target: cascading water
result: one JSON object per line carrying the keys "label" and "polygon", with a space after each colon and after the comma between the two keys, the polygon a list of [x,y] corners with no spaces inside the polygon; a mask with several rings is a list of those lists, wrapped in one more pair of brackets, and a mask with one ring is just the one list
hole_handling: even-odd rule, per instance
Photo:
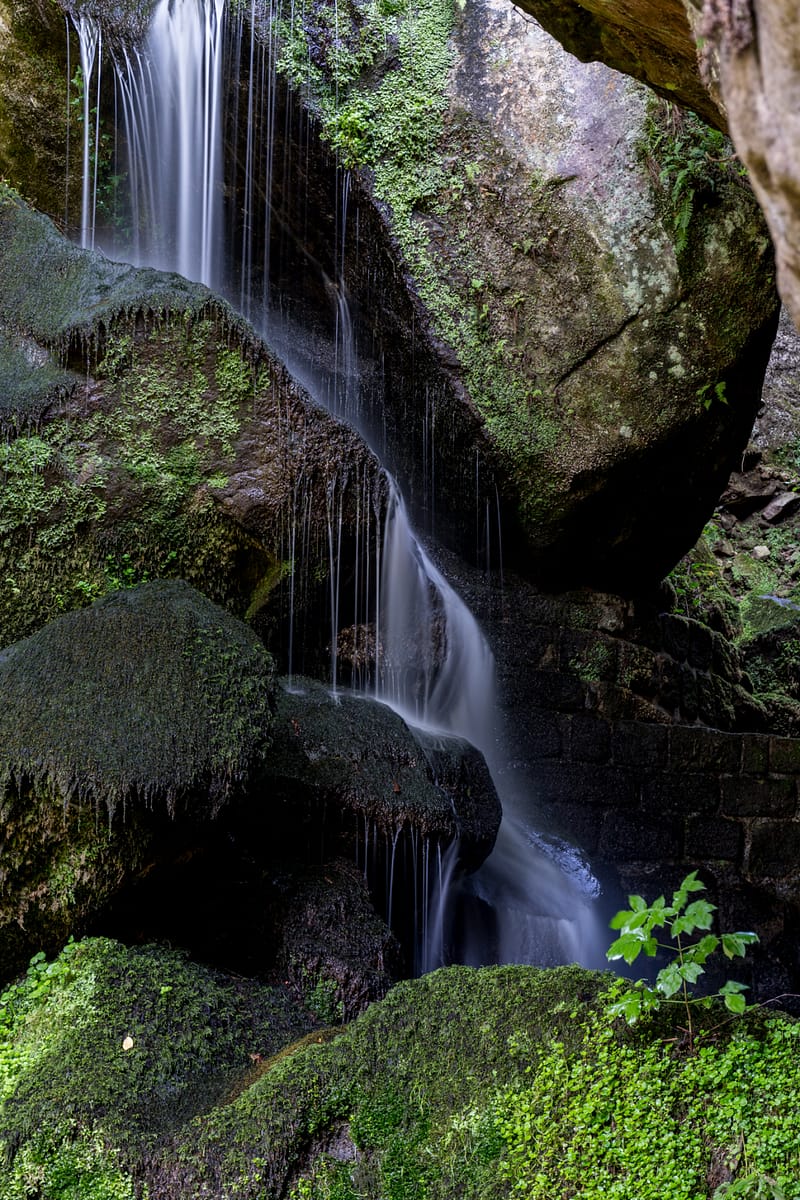
{"label": "cascading water", "polygon": [[177,271],[188,278],[220,289],[223,244],[222,71],[226,0],[161,0],[154,8],[147,37],[141,49],[121,51],[115,63],[127,152],[128,192],[132,236],[128,254],[133,263]]}
{"label": "cascading water", "polygon": [[[524,779],[510,788],[498,752],[493,657],[477,622],[414,537],[399,490],[392,485],[380,560],[368,565],[367,575],[375,579],[374,692],[413,725],[466,738],[484,753],[503,801],[504,817],[494,853],[470,880],[452,887],[458,847],[431,866],[427,839],[420,851],[426,878],[436,878],[435,901],[421,916],[427,947],[420,965],[427,968],[445,961],[593,962],[596,942],[591,900],[594,883],[575,851],[539,837],[525,815],[529,805]],[[127,150],[132,234],[129,255],[136,262],[178,271],[224,290],[224,276],[237,283],[231,296],[283,352],[289,368],[318,400],[358,427],[369,442],[371,432],[359,406],[358,358],[344,280],[344,230],[347,224],[348,174],[343,172],[336,282],[323,280],[333,302],[335,361],[332,381],[303,361],[293,360],[292,335],[272,319],[267,303],[269,284],[269,234],[265,240],[260,295],[254,295],[253,233],[258,192],[266,186],[262,219],[268,226],[273,154],[271,140],[275,109],[273,32],[243,52],[243,22],[233,23],[233,62],[248,61],[245,152],[244,219],[240,244],[225,236],[222,201],[223,169],[221,149],[225,0],[157,0],[144,46],[117,56],[117,76]],[[341,499],[333,487],[328,497],[332,683],[338,687],[337,637],[340,593]],[[223,252],[241,259],[226,274],[220,258]],[[394,859],[392,852],[388,892],[392,903]],[[79,25],[82,50],[91,31]],[[355,609],[367,615],[367,600]],[[92,186],[84,167],[85,190]],[[84,213],[94,210],[85,198]]]}

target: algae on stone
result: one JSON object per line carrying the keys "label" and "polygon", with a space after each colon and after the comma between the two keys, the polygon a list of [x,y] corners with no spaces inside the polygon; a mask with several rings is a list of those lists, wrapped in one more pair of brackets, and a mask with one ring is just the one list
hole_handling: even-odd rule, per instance
{"label": "algae on stone", "polygon": [[[656,581],[694,540],[750,430],[777,310],[768,237],[753,198],[732,170],[714,193],[695,188],[695,204],[683,224],[664,220],[664,185],[653,178],[637,148],[649,118],[646,91],[598,65],[578,66],[532,23],[488,1],[458,11],[445,0],[398,6],[315,10],[314,23],[285,22],[282,66],[320,120],[323,133],[348,168],[360,167],[420,303],[420,328],[443,350],[442,359],[484,419],[491,459],[523,534],[518,537],[512,516],[503,527],[507,551],[547,585],[583,583],[619,589]],[[333,21],[339,37],[324,35]]]}
{"label": "algae on stone", "polygon": [[259,765],[270,744],[272,721],[272,659],[250,629],[180,581],[151,583],[110,595],[87,609],[62,616],[27,639],[0,651],[0,801],[3,871],[0,883],[0,960],[5,975],[27,952],[57,943],[86,923],[142,864],[155,830],[172,816],[197,821],[213,818]]}
{"label": "algae on stone", "polygon": [[26,975],[0,994],[0,1143],[3,1153],[0,1182],[1,1200],[30,1195],[34,1186],[48,1195],[72,1182],[82,1200],[122,1200],[117,1191],[153,1150],[189,1119],[223,1101],[252,1078],[254,1067],[308,1031],[310,1022],[282,991],[193,964],[179,951],[153,945],[128,948],[107,938],[93,938],[69,944],[51,964],[37,954]]}
{"label": "algae on stone", "polygon": [[[184,577],[237,613],[256,617],[273,599],[285,576],[295,570],[295,614],[312,598],[330,568],[327,523],[334,503],[349,541],[357,541],[366,522],[375,535],[386,489],[378,464],[356,433],[316,408],[245,322],[204,288],[174,276],[122,266],[68,244],[47,221],[5,188],[0,194],[0,323],[9,335],[0,345],[0,369],[15,382],[0,411],[9,436],[0,451],[0,646],[26,635],[59,613],[83,605],[109,591],[157,577]],[[292,526],[302,520],[307,561],[302,565],[291,558]],[[52,354],[71,364],[76,373],[58,372]],[[26,355],[43,365],[27,367]]]}

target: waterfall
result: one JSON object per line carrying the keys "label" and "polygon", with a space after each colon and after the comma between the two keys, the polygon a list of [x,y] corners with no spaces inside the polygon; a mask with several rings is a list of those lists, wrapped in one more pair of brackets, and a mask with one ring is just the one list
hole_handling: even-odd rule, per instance
{"label": "waterfall", "polygon": [[114,249],[125,254],[136,264],[176,271],[191,279],[219,289],[223,288],[224,228],[222,132],[222,71],[226,0],[157,0],[143,47],[124,49],[115,54],[115,72],[125,142],[131,233],[130,246],[115,245]]}
{"label": "waterfall", "polygon": [[[335,369],[321,374],[309,355],[300,354],[296,331],[269,311],[269,230],[275,112],[275,35],[244,49],[243,3],[238,24],[226,19],[225,0],[158,0],[144,45],[117,54],[117,84],[127,156],[132,238],[128,252],[134,262],[175,270],[224,290],[255,322],[309,393],[372,439],[361,404],[358,354],[344,279],[344,233],[347,226],[349,175],[343,171],[334,280],[322,277],[331,302]],[[505,812],[495,851],[470,880],[457,879],[457,844],[444,856],[438,844],[412,842],[415,871],[421,866],[425,895],[413,896],[427,948],[419,964],[426,968],[454,958],[454,941],[465,961],[596,962],[596,940],[592,902],[597,885],[575,849],[537,834],[529,815],[533,805],[527,781],[511,777],[499,755],[494,659],[477,621],[414,536],[400,492],[392,482],[381,547],[370,560],[368,536],[363,551],[367,578],[374,579],[374,599],[355,595],[355,622],[375,613],[373,692],[414,726],[463,737],[484,752]],[[236,67],[248,60],[242,237],[226,237],[223,200],[224,169],[222,157],[224,34],[231,26]],[[327,498],[332,685],[339,687],[338,654],[342,497],[333,484]],[[435,411],[427,396],[424,484],[433,492]],[[290,556],[296,563],[298,523],[303,529],[303,502],[296,496],[290,531]],[[254,263],[257,225],[265,229],[260,281]],[[388,893],[394,899],[396,839],[391,848]],[[92,226],[86,195],[92,190],[85,165],[84,232]],[[80,28],[82,54],[91,48],[90,31]],[[364,868],[371,857],[369,831],[365,827]],[[292,611],[295,603],[296,566],[290,582]],[[223,268],[223,251],[240,259]],[[290,630],[289,667],[292,671],[294,629]],[[491,513],[479,514],[489,529]],[[264,189],[262,214],[256,202]]]}
{"label": "waterfall", "polygon": [[[83,165],[81,231],[81,245],[85,248],[93,248],[95,243],[97,184],[99,158],[100,94],[102,46],[102,32],[99,24],[92,16],[82,13],[77,17],[77,28],[79,40],[82,89],[81,117],[83,132]],[[96,83],[94,77],[96,65],[97,69]],[[92,96],[96,101],[92,107]]]}

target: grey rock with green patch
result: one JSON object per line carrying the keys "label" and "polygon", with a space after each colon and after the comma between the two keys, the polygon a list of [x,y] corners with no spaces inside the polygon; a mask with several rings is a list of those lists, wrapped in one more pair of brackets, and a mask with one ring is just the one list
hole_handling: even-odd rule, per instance
{"label": "grey rock with green patch", "polygon": [[84,610],[61,617],[27,639],[0,652],[0,690],[4,701],[0,715],[0,846],[3,868],[0,878],[0,961],[5,977],[32,950],[55,945],[86,924],[141,867],[159,827],[169,820],[205,821],[214,817],[245,785],[269,749],[273,719],[272,660],[251,630],[181,581],[151,583],[113,594]]}
{"label": "grey rock with green patch", "polygon": [[[348,165],[367,168],[369,185],[418,298],[422,319],[453,381],[482,416],[506,496],[515,506],[519,533],[506,526],[506,547],[528,571],[549,585],[584,583],[625,590],[663,575],[697,536],[752,425],[777,313],[770,242],[757,206],[717,132],[658,113],[645,89],[597,64],[579,65],[530,20],[490,0],[457,11],[444,0],[431,0],[414,8],[413,35],[404,13],[376,6],[340,14],[340,41],[330,43],[295,24],[282,64],[322,120],[322,130]],[[311,69],[303,69],[307,38],[311,44]]]}
{"label": "grey rock with green patch", "polygon": [[288,552],[292,523],[302,511],[307,560],[294,588],[295,612],[312,602],[329,570],[327,531],[332,494],[347,538],[358,539],[367,513],[375,531],[385,498],[385,483],[376,460],[356,433],[316,407],[243,320],[205,288],[173,275],[113,263],[100,254],[77,249],[5,186],[0,195],[0,379],[7,384],[0,402],[0,425],[7,435],[0,453],[0,646],[28,634],[62,611],[80,606],[113,589],[162,576],[184,577],[237,614],[280,621],[269,608],[292,565]]}

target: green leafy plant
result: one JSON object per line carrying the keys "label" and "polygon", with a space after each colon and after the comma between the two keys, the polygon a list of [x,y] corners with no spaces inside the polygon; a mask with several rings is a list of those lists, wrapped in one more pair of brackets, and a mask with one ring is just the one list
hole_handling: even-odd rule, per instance
{"label": "green leafy plant", "polygon": [[[659,950],[671,951],[673,958],[658,972],[654,986],[641,979],[608,1006],[611,1017],[623,1016],[631,1025],[666,1002],[678,1004],[684,1007],[689,1045],[693,1049],[695,1035],[693,1011],[698,1006],[708,1008],[720,997],[731,1014],[741,1014],[748,1008],[743,994],[747,986],[731,979],[712,994],[695,997],[690,990],[705,972],[709,957],[721,949],[726,958],[743,957],[748,946],[760,940],[754,932],[710,933],[715,906],[704,898],[689,899],[692,895],[707,890],[694,871],[684,878],[668,906],[662,894],[649,906],[642,896],[629,895],[630,910],[620,910],[611,921],[611,928],[620,932],[605,954],[610,961],[622,959],[631,966],[643,952],[647,957],[655,957]],[[655,931],[667,929],[669,941],[660,940]]]}
{"label": "green leafy plant", "polygon": [[701,402],[705,410],[709,410],[715,399],[722,405],[728,405],[728,400],[726,394],[726,381],[719,381],[715,384],[707,383],[697,390],[696,395]]}

